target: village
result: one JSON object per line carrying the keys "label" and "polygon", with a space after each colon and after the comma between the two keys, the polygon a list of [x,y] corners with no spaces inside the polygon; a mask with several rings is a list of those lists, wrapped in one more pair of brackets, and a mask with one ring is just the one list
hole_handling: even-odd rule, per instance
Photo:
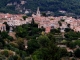
{"label": "village", "polygon": [[[4,23],[3,25],[4,22],[8,22],[7,23],[10,27],[14,27],[19,26],[24,24],[31,23],[32,19],[34,19],[34,21],[38,24],[38,28],[44,27],[45,29],[46,34],[47,33],[51,32],[49,31],[54,28],[54,29],[61,28],[61,32],[64,32],[65,28],[69,28],[68,27],[72,29],[77,32],[80,32],[80,19],[76,19],[71,17],[63,16],[56,17],[52,16],[44,17],[46,16],[41,16],[39,8],[38,7],[37,12],[35,16],[33,13],[31,17],[27,17],[25,20],[21,17],[25,15],[19,14],[12,14],[6,13],[8,14],[0,13],[0,30],[2,31],[6,31],[6,27]],[[65,20],[62,22],[60,22],[61,20]],[[61,24],[60,26],[59,21]]]}

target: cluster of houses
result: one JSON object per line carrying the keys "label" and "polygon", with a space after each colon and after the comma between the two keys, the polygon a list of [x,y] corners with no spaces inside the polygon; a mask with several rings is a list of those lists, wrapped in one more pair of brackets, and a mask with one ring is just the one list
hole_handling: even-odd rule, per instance
{"label": "cluster of houses", "polygon": [[31,17],[27,18],[26,19],[25,21],[22,17],[25,15],[19,14],[10,14],[6,13],[8,14],[0,13],[0,31],[6,31],[6,25],[4,23],[6,22],[10,27],[10,30],[13,30],[11,28],[14,27],[19,26],[25,24],[27,24],[29,22],[30,24],[29,20],[30,22],[32,18]]}
{"label": "cluster of houses", "polygon": [[[21,17],[25,15],[19,14],[10,14],[6,13],[8,14],[0,13],[0,30],[2,31],[6,31],[6,27],[4,23],[4,22],[8,22],[6,23],[11,27],[13,27],[20,26],[20,25],[29,23],[33,20],[31,19],[33,18],[36,23],[38,24],[38,28],[44,27],[45,29],[46,34],[47,33],[50,32],[51,29],[56,28],[54,29],[61,28],[61,32],[66,32],[64,31],[66,27],[67,29],[68,27],[72,29],[73,29],[73,30],[78,32],[79,31],[80,33],[80,19],[76,19],[71,17],[63,16],[56,17],[50,16],[46,17],[41,15],[40,12],[39,8],[38,7],[36,15],[34,14],[32,14],[32,17],[31,17],[26,18],[26,20],[25,20]],[[59,23],[60,21],[61,25]]]}
{"label": "cluster of houses", "polygon": [[[61,32],[66,32],[64,31],[66,27],[67,28],[70,28],[77,32],[80,32],[80,19],[76,19],[71,17],[63,16],[55,17],[51,16],[45,17],[46,16],[41,16],[39,9],[38,7],[36,15],[32,14],[32,18],[34,18],[35,22],[38,23],[38,28],[44,27],[45,29],[46,34],[47,33],[50,32],[51,29],[56,28],[54,29],[61,28]],[[59,23],[60,21],[61,25]]]}

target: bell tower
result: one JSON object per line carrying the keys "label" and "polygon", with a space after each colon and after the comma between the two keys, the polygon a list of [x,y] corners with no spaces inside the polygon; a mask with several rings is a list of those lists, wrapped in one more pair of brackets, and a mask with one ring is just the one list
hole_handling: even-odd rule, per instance
{"label": "bell tower", "polygon": [[38,6],[37,11],[36,17],[37,16],[41,16],[40,11]]}

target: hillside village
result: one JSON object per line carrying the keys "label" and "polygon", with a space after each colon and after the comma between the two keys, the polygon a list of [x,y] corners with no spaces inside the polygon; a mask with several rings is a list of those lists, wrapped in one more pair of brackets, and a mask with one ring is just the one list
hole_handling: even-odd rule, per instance
{"label": "hillside village", "polygon": [[[2,23],[6,22],[7,22],[7,23],[10,27],[15,26],[13,27],[19,26],[23,24],[31,23],[31,20],[34,19],[34,21],[38,24],[38,28],[44,27],[45,29],[46,34],[47,33],[50,32],[51,29],[56,28],[54,29],[61,28],[61,31],[64,30],[66,29],[64,28],[69,28],[69,27],[75,31],[78,32],[80,32],[80,19],[76,19],[71,17],[63,16],[56,17],[52,16],[44,17],[46,16],[41,16],[39,9],[38,7],[36,15],[32,14],[32,16],[25,19],[25,20],[21,17],[25,15],[17,14],[12,14],[6,13],[8,14],[0,13],[0,30],[3,31],[5,30],[6,32],[6,28],[5,24]],[[59,21],[60,23],[63,25],[59,25]],[[63,20],[65,21],[60,21]],[[71,26],[68,26],[69,25]],[[64,32],[65,31],[63,31],[63,32]]]}

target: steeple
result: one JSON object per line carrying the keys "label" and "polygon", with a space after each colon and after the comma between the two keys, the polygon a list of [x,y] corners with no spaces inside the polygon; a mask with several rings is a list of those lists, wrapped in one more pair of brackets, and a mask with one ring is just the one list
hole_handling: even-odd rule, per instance
{"label": "steeple", "polygon": [[35,15],[40,16],[41,16],[40,11],[38,6],[37,10],[37,14]]}

